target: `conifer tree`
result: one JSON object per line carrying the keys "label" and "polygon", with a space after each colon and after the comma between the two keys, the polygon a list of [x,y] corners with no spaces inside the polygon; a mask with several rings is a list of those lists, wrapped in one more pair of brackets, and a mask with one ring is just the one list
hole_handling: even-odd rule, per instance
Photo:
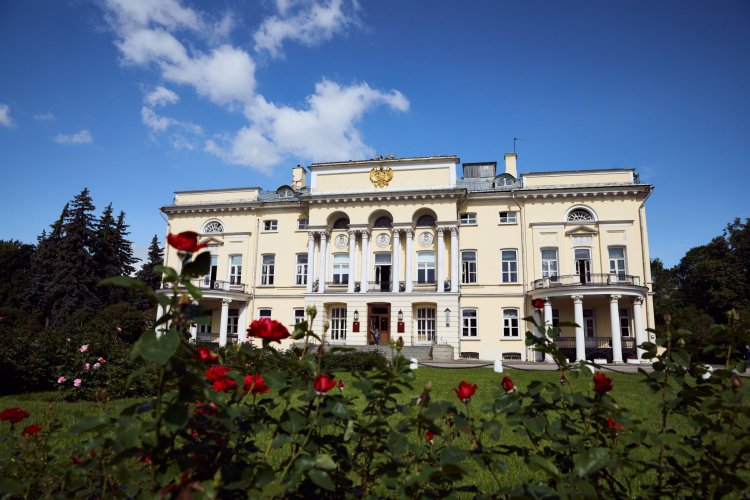
{"label": "conifer tree", "polygon": [[50,311],[53,301],[51,284],[57,272],[60,244],[64,235],[64,225],[69,213],[69,204],[66,203],[58,220],[53,223],[49,234],[45,231],[38,237],[37,250],[32,258],[30,282],[25,299],[25,309],[43,311],[46,325],[50,323]]}
{"label": "conifer tree", "polygon": [[[161,284],[161,274],[154,271],[154,266],[163,264],[164,255],[159,243],[157,235],[154,235],[149,247],[147,261],[143,263],[141,269],[137,272],[136,277],[147,285],[153,289],[158,289]],[[139,309],[146,310],[150,308],[151,304],[141,295],[138,304]]]}
{"label": "conifer tree", "polygon": [[116,261],[119,275],[126,276],[134,275],[136,270],[134,266],[140,259],[133,257],[132,243],[127,238],[129,233],[127,230],[128,226],[125,222],[125,212],[121,211],[118,217],[116,225],[117,235],[117,254]]}

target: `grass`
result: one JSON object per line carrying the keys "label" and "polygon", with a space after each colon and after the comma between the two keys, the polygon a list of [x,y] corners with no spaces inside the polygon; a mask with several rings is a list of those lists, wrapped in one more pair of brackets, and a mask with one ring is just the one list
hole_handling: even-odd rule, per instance
{"label": "grass", "polygon": [[[51,447],[69,449],[84,440],[86,436],[72,436],[65,430],[82,417],[113,414],[137,400],[116,400],[106,403],[60,401],[57,393],[51,392],[0,397],[0,409],[16,406],[26,409],[32,416],[24,423],[38,423],[45,427],[55,416],[62,424],[62,429],[49,436]],[[487,368],[461,369],[444,369],[421,367],[416,372],[416,379],[412,393],[400,395],[403,402],[415,401],[426,382],[432,382],[432,400],[457,401],[453,389],[462,379],[478,385],[478,389],[471,403],[472,407],[479,408],[501,390],[497,385],[503,376]],[[648,427],[659,428],[661,419],[658,409],[658,399],[641,381],[643,376],[631,374],[607,373],[614,380],[614,388],[611,394],[621,406],[630,409],[632,418],[642,419]],[[504,461],[506,470],[501,477],[502,486],[510,486],[542,476],[531,472],[519,458],[507,457]],[[506,375],[510,376],[521,391],[531,382],[537,380],[555,382],[559,381],[559,373],[552,371],[527,371],[506,369]],[[486,492],[491,492],[495,485],[490,473],[475,466],[469,480]],[[585,393],[591,393],[593,383],[590,376],[569,379],[572,387]],[[512,443],[523,444],[527,443],[525,436],[505,431],[503,439]],[[353,386],[354,378],[349,374],[337,374],[337,378],[344,379],[348,394],[357,395]],[[357,403],[360,408],[364,406],[364,399],[359,399]]]}

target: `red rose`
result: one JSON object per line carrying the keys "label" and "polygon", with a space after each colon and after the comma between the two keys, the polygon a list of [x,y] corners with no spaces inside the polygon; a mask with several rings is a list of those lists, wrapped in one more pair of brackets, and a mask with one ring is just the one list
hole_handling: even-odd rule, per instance
{"label": "red rose", "polygon": [[250,391],[254,395],[258,395],[270,392],[271,388],[267,387],[264,380],[262,376],[258,374],[253,375],[246,375],[244,378],[244,388],[246,392]]}
{"label": "red rose", "polygon": [[23,435],[27,435],[32,436],[38,434],[41,430],[41,426],[37,424],[32,424],[27,426],[22,430],[21,434]]}
{"label": "red rose", "polygon": [[471,384],[466,381],[461,381],[458,387],[454,389],[459,399],[464,403],[468,403],[470,399],[475,393],[477,389],[477,384]]}
{"label": "red rose", "polygon": [[323,374],[316,375],[314,382],[314,389],[318,395],[322,395],[329,391],[336,386],[336,382],[333,377],[328,376]]}
{"label": "red rose", "polygon": [[16,407],[11,407],[13,408],[8,408],[0,412],[0,421],[7,421],[13,424],[19,423],[26,418],[30,416],[30,414],[24,410]]}
{"label": "red rose", "polygon": [[216,404],[212,402],[209,403],[200,402],[196,403],[196,413],[203,414],[212,415],[218,413],[218,408]]}
{"label": "red rose", "polygon": [[611,418],[608,418],[608,422],[607,423],[608,429],[623,430],[623,426],[620,424],[616,422]]}
{"label": "red rose", "polygon": [[214,381],[212,385],[213,389],[220,392],[226,392],[235,388],[236,390],[237,384],[232,378],[227,377]]}
{"label": "red rose", "polygon": [[197,349],[198,359],[201,361],[209,362],[210,363],[218,361],[218,355],[215,355],[211,350],[204,347],[200,347]]}
{"label": "red rose", "polygon": [[545,300],[540,298],[538,298],[532,300],[532,306],[537,309],[543,309],[545,304]]}
{"label": "red rose", "polygon": [[198,244],[198,233],[191,231],[186,231],[175,235],[169,233],[167,237],[168,244],[178,250],[188,252],[195,252],[207,246],[205,243],[201,244]]}
{"label": "red rose", "polygon": [[612,379],[606,376],[601,372],[597,372],[593,377],[594,386],[594,390],[598,395],[602,396],[611,390],[612,390]]}
{"label": "red rose", "polygon": [[425,439],[431,444],[434,438],[434,434],[433,432],[428,430],[425,434]]}
{"label": "red rose", "polygon": [[80,464],[81,462],[81,455],[75,455],[70,457],[73,464]]}
{"label": "red rose", "polygon": [[216,381],[225,378],[227,374],[231,370],[229,367],[218,365],[213,366],[206,370],[205,374],[207,381]]}
{"label": "red rose", "polygon": [[260,338],[266,341],[273,341],[280,342],[280,340],[290,337],[290,333],[286,327],[277,321],[266,317],[264,317],[253,321],[247,331],[248,337],[255,337]]}
{"label": "red rose", "polygon": [[504,376],[501,382],[502,388],[506,391],[504,392],[509,392],[513,391],[515,387],[513,382],[508,376]]}
{"label": "red rose", "polygon": [[341,393],[344,389],[344,384],[343,380],[339,380],[338,385],[337,383],[337,387]]}

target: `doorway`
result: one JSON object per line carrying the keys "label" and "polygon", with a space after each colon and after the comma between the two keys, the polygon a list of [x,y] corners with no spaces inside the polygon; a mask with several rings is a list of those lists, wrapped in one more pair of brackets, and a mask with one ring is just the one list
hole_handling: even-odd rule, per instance
{"label": "doorway", "polygon": [[574,260],[575,258],[576,273],[579,276],[581,284],[586,284],[591,282],[591,251],[587,247],[582,249],[575,249]]}
{"label": "doorway", "polygon": [[383,303],[368,304],[368,331],[367,336],[369,345],[388,345],[390,338],[390,304]]}
{"label": "doorway", "polygon": [[375,256],[375,283],[381,292],[391,292],[391,253],[377,253]]}

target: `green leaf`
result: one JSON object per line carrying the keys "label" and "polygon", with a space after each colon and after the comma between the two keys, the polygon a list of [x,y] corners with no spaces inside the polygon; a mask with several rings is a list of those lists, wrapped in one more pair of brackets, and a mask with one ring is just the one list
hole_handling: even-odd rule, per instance
{"label": "green leaf", "polygon": [[164,281],[172,280],[170,281],[175,281],[178,276],[177,272],[173,268],[161,265],[155,265],[153,268],[154,273],[161,274],[168,278]]}
{"label": "green leaf", "polygon": [[169,406],[164,414],[164,418],[165,422],[172,425],[177,428],[181,427],[187,422],[188,416],[188,407],[183,404],[174,404]]}
{"label": "green leaf", "polygon": [[331,491],[335,490],[334,485],[327,472],[317,469],[311,469],[309,472],[309,476],[312,481],[319,486],[327,490]]}
{"label": "green leaf", "polygon": [[531,455],[529,459],[529,464],[538,468],[542,470],[552,477],[557,478],[560,476],[560,472],[553,462],[539,455]]}
{"label": "green leaf", "polygon": [[337,466],[329,454],[320,454],[315,457],[315,467],[319,469],[326,470],[336,470]]}
{"label": "green leaf", "polygon": [[443,449],[440,455],[440,464],[457,464],[462,462],[467,456],[467,452],[455,446],[448,446],[444,449]]}
{"label": "green leaf", "polygon": [[182,284],[186,289],[193,299],[199,300],[203,297],[203,293],[198,287],[189,282],[190,281],[185,280]]}
{"label": "green leaf", "polygon": [[108,425],[109,419],[105,417],[89,417],[84,419],[70,427],[69,432],[72,434],[77,434],[98,429]]}
{"label": "green leaf", "polygon": [[211,257],[210,252],[205,252],[201,253],[190,262],[184,265],[181,273],[183,278],[197,278],[206,275],[210,271],[211,261]]}
{"label": "green leaf", "polygon": [[605,448],[591,448],[582,452],[574,457],[575,467],[576,474],[580,477],[584,477],[603,468],[609,459],[609,450]]}
{"label": "green leaf", "polygon": [[142,357],[147,360],[152,361],[160,365],[165,365],[176,352],[180,342],[177,332],[170,330],[158,337],[154,331],[146,331],[134,345],[133,353]]}

